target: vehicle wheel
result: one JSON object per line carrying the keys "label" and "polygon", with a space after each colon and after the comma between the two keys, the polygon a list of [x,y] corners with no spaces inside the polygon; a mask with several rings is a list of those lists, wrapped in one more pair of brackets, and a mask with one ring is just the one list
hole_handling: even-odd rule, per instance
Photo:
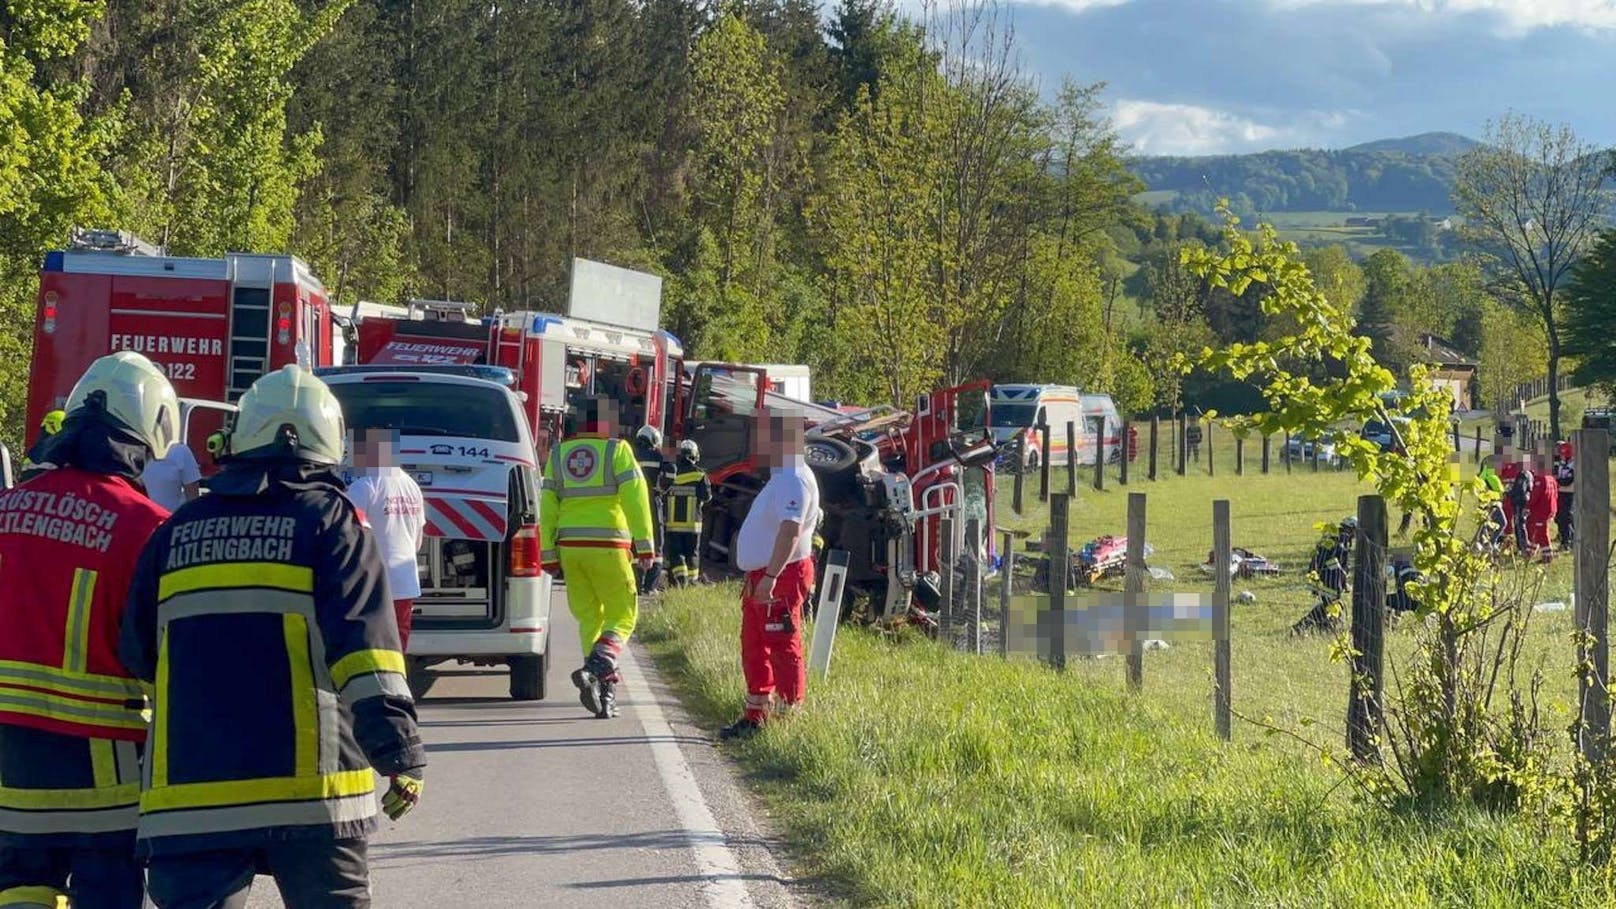
{"label": "vehicle wheel", "polygon": [[817,471],[828,474],[836,474],[847,470],[857,463],[857,454],[853,447],[838,439],[828,438],[815,438],[807,441],[805,455],[809,466]]}
{"label": "vehicle wheel", "polygon": [[1038,471],[1040,467],[1040,455],[1038,450],[1034,449],[1027,454],[1025,461],[1024,472],[1029,473],[1034,473]]}
{"label": "vehicle wheel", "polygon": [[406,668],[406,678],[408,687],[414,700],[419,701],[423,699],[436,682],[438,678],[438,673],[430,669],[424,661],[417,659],[409,659]]}
{"label": "vehicle wheel", "polygon": [[523,701],[543,700],[546,696],[546,686],[547,654],[515,656],[509,660],[510,672],[510,696],[512,700]]}

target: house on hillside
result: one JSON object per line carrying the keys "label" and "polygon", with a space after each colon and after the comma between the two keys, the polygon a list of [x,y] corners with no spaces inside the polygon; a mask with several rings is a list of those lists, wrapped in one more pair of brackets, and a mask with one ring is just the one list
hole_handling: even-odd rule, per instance
{"label": "house on hillside", "polygon": [[1473,409],[1473,400],[1472,388],[1476,378],[1478,365],[1456,349],[1450,341],[1429,333],[1421,333],[1420,345],[1426,353],[1425,360],[1431,371],[1429,377],[1433,386],[1447,390],[1455,402],[1456,410],[1467,411]]}

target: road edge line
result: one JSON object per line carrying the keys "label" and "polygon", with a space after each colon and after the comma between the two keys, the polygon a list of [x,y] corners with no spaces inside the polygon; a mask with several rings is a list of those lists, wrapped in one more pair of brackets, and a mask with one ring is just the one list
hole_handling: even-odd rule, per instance
{"label": "road edge line", "polygon": [[[710,909],[753,909],[753,901],[742,877],[742,870],[702,793],[693,771],[684,756],[651,686],[647,683],[645,699],[633,698],[630,703],[645,731],[658,773],[685,834],[699,874],[707,879],[700,888],[705,902]],[[624,648],[619,658],[632,675],[649,681],[649,674],[643,671],[631,648]]]}

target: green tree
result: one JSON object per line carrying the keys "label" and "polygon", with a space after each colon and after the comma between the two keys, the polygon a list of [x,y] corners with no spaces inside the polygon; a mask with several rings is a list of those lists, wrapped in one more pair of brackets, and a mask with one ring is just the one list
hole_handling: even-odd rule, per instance
{"label": "green tree", "polygon": [[1485,404],[1499,414],[1508,413],[1524,403],[1512,398],[1519,385],[1543,376],[1547,369],[1547,346],[1542,325],[1530,315],[1515,308],[1489,300],[1484,303],[1479,317],[1481,342],[1478,360],[1478,379]]}
{"label": "green tree", "polygon": [[1564,354],[1576,358],[1577,364],[1572,374],[1577,384],[1598,386],[1609,396],[1616,397],[1616,230],[1605,230],[1574,269],[1566,294],[1564,337]]}
{"label": "green tree", "polygon": [[1610,169],[1608,153],[1580,141],[1568,126],[1555,126],[1510,112],[1489,127],[1483,143],[1461,157],[1453,197],[1465,221],[1465,234],[1509,286],[1512,301],[1534,315],[1542,326],[1547,346],[1551,438],[1561,438],[1559,380],[1563,352],[1561,325],[1564,290],[1576,262],[1592,245],[1607,216],[1611,199],[1603,184]]}
{"label": "green tree", "polygon": [[62,64],[81,45],[103,6],[77,0],[31,0],[6,4],[0,36],[0,436],[17,451],[28,433],[22,424],[40,254],[45,248],[64,242],[73,224],[106,219],[113,186],[102,167],[115,135],[115,120],[85,115],[88,82],[63,75]]}

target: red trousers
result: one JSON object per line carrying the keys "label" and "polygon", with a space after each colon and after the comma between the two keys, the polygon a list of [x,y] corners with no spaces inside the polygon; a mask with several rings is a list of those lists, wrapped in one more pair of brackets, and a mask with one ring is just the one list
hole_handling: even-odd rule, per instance
{"label": "red trousers", "polygon": [[[804,559],[787,565],[776,580],[773,602],[757,601],[742,595],[741,662],[747,687],[746,718],[761,722],[766,718],[772,695],[789,705],[801,704],[806,691],[806,673],[801,632],[803,607],[813,580],[813,559]],[[748,591],[765,572],[761,570],[748,573],[746,583]]]}
{"label": "red trousers", "polygon": [[412,622],[412,618],[414,599],[394,599],[393,604],[397,620],[400,642],[400,653],[407,653],[407,644]]}

